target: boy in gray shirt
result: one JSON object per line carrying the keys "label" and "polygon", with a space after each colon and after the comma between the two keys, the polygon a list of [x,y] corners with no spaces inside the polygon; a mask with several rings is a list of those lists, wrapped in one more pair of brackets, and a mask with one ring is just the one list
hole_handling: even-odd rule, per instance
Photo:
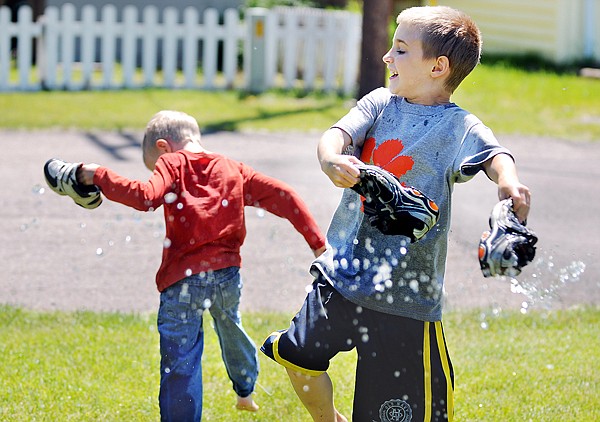
{"label": "boy in gray shirt", "polygon": [[[392,47],[382,58],[390,73],[389,88],[376,89],[358,101],[356,106],[323,135],[317,149],[322,169],[335,185],[345,189],[327,233],[327,251],[314,261],[310,271],[315,277],[312,290],[288,329],[272,333],[260,350],[286,368],[296,392],[315,421],[347,421],[334,407],[332,383],[327,373],[329,360],[339,352],[357,349],[358,359],[352,421],[393,421],[452,420],[454,377],[442,327],[442,298],[453,185],[470,179],[482,169],[498,186],[499,199],[512,198],[516,215],[523,222],[529,213],[530,190],[519,181],[512,156],[478,118],[450,102],[451,94],[480,61],[481,39],[477,26],[466,14],[450,8],[437,6],[405,9],[398,17]],[[384,235],[371,226],[362,211],[361,197],[350,188],[360,180],[356,164],[374,164],[396,175],[403,184],[416,187],[439,206],[439,221],[422,240],[412,244],[407,237]]]}

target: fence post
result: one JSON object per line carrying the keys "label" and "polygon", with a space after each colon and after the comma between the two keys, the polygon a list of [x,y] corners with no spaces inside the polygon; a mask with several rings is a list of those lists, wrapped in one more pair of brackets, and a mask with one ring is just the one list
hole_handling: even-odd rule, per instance
{"label": "fence post", "polygon": [[346,41],[344,57],[345,63],[349,65],[344,68],[343,81],[343,92],[347,95],[353,95],[357,90],[357,85],[360,63],[360,49],[362,33],[361,27],[362,23],[362,16],[357,14],[349,14],[344,33],[348,34],[348,38]]}
{"label": "fence post", "polygon": [[182,52],[182,67],[184,78],[184,87],[188,89],[194,88],[196,84],[198,65],[198,33],[197,35],[199,24],[199,14],[197,8],[189,6],[184,10],[183,19],[184,30]]}
{"label": "fence post", "polygon": [[22,90],[26,90],[30,88],[29,76],[32,69],[33,58],[32,45],[34,38],[34,31],[32,11],[30,7],[22,7],[18,10],[17,35],[17,46],[18,50],[17,61],[17,65],[19,77],[19,88]]}
{"label": "fence post", "polygon": [[138,23],[138,11],[137,7],[130,5],[126,5],[123,10],[122,20],[121,51],[121,63],[123,74],[123,86],[126,88],[135,88],[135,78],[137,54],[137,45],[136,43],[138,35],[137,31]]}
{"label": "fence post", "polygon": [[264,91],[266,86],[265,75],[266,51],[266,38],[265,33],[268,10],[264,8],[249,8],[246,15],[248,38],[248,42],[246,50],[247,64],[247,90],[252,93],[259,93]]}
{"label": "fence post", "polygon": [[10,21],[10,9],[5,6],[0,6],[0,91],[3,91],[9,88],[11,60],[11,47],[10,49],[11,32],[9,28],[12,30],[12,24]]}
{"label": "fence post", "polygon": [[206,89],[213,89],[215,85],[215,81],[217,73],[218,38],[217,33],[219,26],[219,15],[217,10],[213,8],[205,9],[203,16],[204,28],[202,59],[202,71],[204,79],[203,87]]}
{"label": "fence post", "polygon": [[224,23],[225,35],[223,53],[223,71],[225,78],[226,88],[230,89],[234,87],[236,77],[237,69],[238,46],[239,40],[244,38],[240,34],[239,12],[235,9],[227,9],[224,14]]}
{"label": "fence post", "polygon": [[40,76],[43,89],[52,90],[57,88],[58,48],[58,28],[59,14],[56,6],[48,6],[45,10],[41,18],[42,27],[41,46],[37,60],[38,66],[40,70]]}

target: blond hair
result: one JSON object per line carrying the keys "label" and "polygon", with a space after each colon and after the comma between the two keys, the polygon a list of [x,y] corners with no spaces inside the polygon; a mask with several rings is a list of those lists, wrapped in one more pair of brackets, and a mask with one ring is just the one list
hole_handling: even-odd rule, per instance
{"label": "blond hair", "polygon": [[156,140],[163,139],[172,144],[176,144],[180,145],[189,142],[194,142],[199,143],[201,135],[197,121],[191,116],[180,111],[164,110],[155,114],[147,124],[142,144],[142,149],[144,154],[156,146]]}
{"label": "blond hair", "polygon": [[451,93],[455,90],[469,73],[474,69],[479,62],[481,54],[482,44],[481,34],[476,24],[467,14],[447,6],[426,6],[406,8],[398,16],[396,22],[408,25],[415,29],[420,35],[423,53],[423,59],[429,59],[444,56],[448,58],[450,66],[450,75],[445,82],[445,86]]}

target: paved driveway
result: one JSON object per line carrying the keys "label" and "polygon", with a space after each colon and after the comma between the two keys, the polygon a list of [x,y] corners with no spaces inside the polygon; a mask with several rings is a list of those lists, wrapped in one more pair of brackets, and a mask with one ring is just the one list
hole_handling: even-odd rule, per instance
{"label": "paved driveway", "polygon": [[[145,179],[149,176],[141,161],[139,147],[141,133],[38,131],[0,131],[4,159],[1,167],[0,228],[3,234],[0,246],[0,302],[47,310],[51,309],[148,312],[157,310],[158,296],[154,282],[154,273],[159,264],[163,232],[162,213],[141,213],[107,201],[98,209],[91,211],[79,208],[67,198],[56,195],[46,187],[42,172],[44,161],[55,156],[70,161],[97,162],[111,167],[126,176]],[[536,262],[527,267],[519,278],[520,286],[532,291],[529,295],[521,293],[507,280],[482,278],[476,257],[477,242],[496,199],[496,187],[482,175],[456,188],[446,285],[449,308],[521,308],[524,302],[530,307],[567,307],[579,304],[600,304],[600,231],[598,227],[600,211],[600,144],[563,142],[558,140],[504,137],[500,140],[516,154],[522,181],[532,188],[534,202],[528,224],[540,237]],[[242,309],[295,311],[300,305],[311,279],[307,272],[313,254],[288,222],[248,207],[247,212],[248,236],[243,251],[243,275],[245,282]],[[320,134],[250,134],[229,132],[205,135],[203,141],[207,148],[245,162],[292,185],[305,199],[324,231],[341,194],[320,171],[314,152]],[[578,280],[573,277],[584,265],[585,271]]]}

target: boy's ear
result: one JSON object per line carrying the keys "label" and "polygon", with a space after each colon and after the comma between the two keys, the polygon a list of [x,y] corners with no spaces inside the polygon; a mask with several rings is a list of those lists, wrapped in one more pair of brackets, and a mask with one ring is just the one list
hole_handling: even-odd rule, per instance
{"label": "boy's ear", "polygon": [[168,153],[172,152],[172,149],[170,145],[167,140],[161,138],[161,139],[156,140],[156,148],[160,151],[161,155],[163,153]]}
{"label": "boy's ear", "polygon": [[449,60],[447,56],[439,56],[436,61],[432,68],[431,75],[433,78],[446,77],[450,72],[450,65]]}

